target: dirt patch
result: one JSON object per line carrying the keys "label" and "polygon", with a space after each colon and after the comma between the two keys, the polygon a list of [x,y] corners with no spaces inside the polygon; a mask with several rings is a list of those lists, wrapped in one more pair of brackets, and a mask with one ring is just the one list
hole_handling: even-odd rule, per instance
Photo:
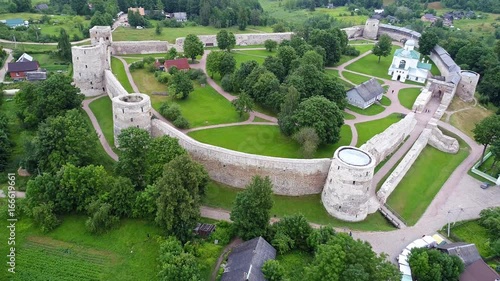
{"label": "dirt patch", "polygon": [[469,107],[473,107],[474,105],[474,101],[469,102],[465,102],[456,96],[455,96],[452,101],[447,110],[448,112],[452,112],[458,110]]}
{"label": "dirt patch", "polygon": [[431,8],[436,10],[443,9],[443,7],[441,3],[442,2],[437,1],[435,2],[428,3],[428,9],[432,9]]}

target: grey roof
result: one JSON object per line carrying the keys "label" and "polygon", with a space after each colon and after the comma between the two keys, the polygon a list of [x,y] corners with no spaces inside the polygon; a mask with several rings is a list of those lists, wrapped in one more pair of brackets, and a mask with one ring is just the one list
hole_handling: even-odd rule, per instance
{"label": "grey roof", "polygon": [[446,252],[450,255],[458,256],[464,263],[466,267],[477,261],[482,259],[475,245],[462,242],[452,243],[439,246],[437,248]]}
{"label": "grey roof", "polygon": [[32,81],[36,81],[43,80],[47,79],[47,73],[44,71],[34,71],[30,72],[26,72],[26,76],[27,80]]}
{"label": "grey roof", "polygon": [[384,93],[384,89],[383,88],[378,82],[375,78],[371,78],[371,79],[347,91],[347,96],[351,93],[357,94],[358,95],[366,102],[371,100]]}
{"label": "grey roof", "polygon": [[[234,249],[228,256],[228,262],[222,277],[221,281],[266,281],[260,268],[263,266],[264,262],[270,259],[274,259],[276,255],[276,251],[263,237],[258,237],[245,242]],[[246,278],[250,270],[250,274],[248,280]]]}
{"label": "grey roof", "polygon": [[24,62],[20,62],[8,63],[8,72],[31,71],[37,70],[39,66],[37,61],[26,61]]}
{"label": "grey roof", "polygon": [[479,260],[474,262],[465,268],[464,272],[460,275],[459,280],[462,281],[491,281],[500,280],[500,275],[497,273],[482,260]]}
{"label": "grey roof", "polygon": [[404,33],[412,37],[418,38],[422,37],[420,33],[407,28],[401,27],[385,24],[380,24],[379,27],[392,30],[400,33]]}
{"label": "grey roof", "polygon": [[437,45],[433,48],[432,52],[434,52],[440,59],[444,64],[448,70],[449,74],[447,78],[447,82],[451,82],[457,85],[459,82],[461,78],[460,74],[461,70],[462,69],[458,66],[445,49],[438,45]]}
{"label": "grey roof", "polygon": [[47,4],[43,3],[41,4],[39,4],[35,6],[35,9],[38,10],[44,10],[49,8]]}

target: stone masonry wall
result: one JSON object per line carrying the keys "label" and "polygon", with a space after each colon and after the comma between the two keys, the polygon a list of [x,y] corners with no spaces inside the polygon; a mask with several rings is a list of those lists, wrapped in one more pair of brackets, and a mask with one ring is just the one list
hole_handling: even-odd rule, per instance
{"label": "stone masonry wall", "polygon": [[118,96],[123,95],[129,94],[128,93],[110,70],[105,70],[104,74],[105,80],[105,85],[106,91],[110,99],[111,99]]}
{"label": "stone masonry wall", "polygon": [[355,26],[341,29],[344,31],[345,31],[349,39],[350,38],[354,38],[362,36],[364,32],[364,26],[362,25],[360,26]]}
{"label": "stone masonry wall", "polygon": [[111,42],[111,55],[139,54],[162,53],[167,52],[169,45],[167,41],[120,41],[116,42]]}
{"label": "stone masonry wall", "polygon": [[427,128],[429,128],[432,130],[431,134],[429,138],[428,144],[437,149],[446,153],[455,154],[459,151],[459,145],[458,141],[454,138],[449,136],[444,135],[442,131],[437,127],[437,119],[432,118],[428,124]]}
{"label": "stone masonry wall", "polygon": [[432,130],[426,127],[423,131],[412,147],[404,157],[399,164],[394,170],[383,184],[380,189],[377,193],[377,197],[381,203],[385,203],[387,199],[401,181],[427,144]]}
{"label": "stone masonry wall", "polygon": [[282,195],[297,196],[311,194],[319,194],[322,190],[327,176],[331,161],[330,159],[294,159],[271,157],[243,153],[206,144],[201,143],[189,137],[170,125],[158,119],[152,119],[152,135],[156,137],[166,135],[179,139],[179,144],[189,152],[193,159],[202,164],[207,170],[211,178],[217,181],[234,187],[243,188],[250,182],[252,177],[256,175],[265,176],[269,176],[274,185],[274,193]]}
{"label": "stone masonry wall", "polygon": [[[245,34],[235,34],[236,46],[240,46],[253,45],[263,44],[268,39],[276,41],[279,43],[286,39],[290,40],[293,34],[292,32],[285,32],[283,33],[267,33]],[[206,45],[208,44],[210,45],[217,46],[216,35],[198,35],[199,39]],[[177,50],[181,50],[186,37],[176,38],[175,47]]]}
{"label": "stone masonry wall", "polygon": [[429,89],[429,81],[425,88],[422,88],[421,93],[419,94],[412,107],[412,111],[419,113],[422,113],[425,107],[428,103],[430,100],[432,96],[432,92]]}
{"label": "stone masonry wall", "polygon": [[414,113],[409,113],[400,121],[392,125],[384,131],[382,133],[378,134],[373,137],[360,147],[360,149],[369,153],[373,156],[377,164],[383,161],[386,157],[394,152],[404,141],[410,134],[414,128],[417,122]]}

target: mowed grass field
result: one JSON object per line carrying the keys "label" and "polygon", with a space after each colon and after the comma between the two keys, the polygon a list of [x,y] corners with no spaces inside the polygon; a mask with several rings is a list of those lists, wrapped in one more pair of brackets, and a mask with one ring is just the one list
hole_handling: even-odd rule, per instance
{"label": "mowed grass field", "polygon": [[[280,131],[279,127],[275,125],[242,125],[238,126],[233,126],[195,131],[188,133],[189,136],[201,142],[237,151],[253,154],[277,157],[290,158],[302,158],[300,151],[300,145],[291,138],[284,136]],[[337,144],[320,146],[314,156],[316,158],[330,158],[338,147],[345,145],[349,145],[352,137],[350,127],[344,124],[341,129],[341,139]]]}
{"label": "mowed grass field", "polygon": [[346,108],[356,113],[363,115],[372,116],[380,113],[384,111],[385,109],[385,107],[375,103],[365,109],[362,109],[352,105],[347,105],[347,107]]}
{"label": "mowed grass field", "polygon": [[254,60],[260,64],[261,65],[264,63],[265,59],[269,56],[275,56],[277,52],[270,52],[266,50],[235,50],[237,51],[232,51],[233,57],[235,58],[236,62],[236,66],[239,67],[242,63],[247,61]]}
{"label": "mowed grass field", "polygon": [[398,96],[398,97],[400,104],[407,108],[411,110],[414,103],[421,91],[421,88],[407,88],[399,91]]}
{"label": "mowed grass field", "polygon": [[394,113],[384,118],[372,121],[364,122],[355,124],[358,134],[358,139],[356,147],[359,147],[370,139],[374,136],[382,132],[386,129],[391,125],[401,120],[401,116],[397,113]]}
{"label": "mowed grass field", "polygon": [[[364,221],[354,223],[341,221],[330,216],[324,208],[321,202],[321,194],[316,195],[298,196],[283,196],[273,195],[274,204],[271,210],[271,216],[283,217],[287,215],[302,214],[306,217],[309,222],[347,228],[355,230],[373,231],[380,230],[378,231],[394,230],[392,226],[379,212],[369,215]],[[206,197],[203,204],[208,206],[231,210],[237,194],[241,189],[229,187],[216,182],[211,182],[206,189]]]}
{"label": "mowed grass field", "polygon": [[[438,150],[430,146],[426,146],[410,169],[396,188],[388,198],[387,203],[390,206],[404,218],[409,226],[414,224],[418,221],[442,186],[451,174],[457,167],[469,154],[469,148],[466,143],[459,139],[460,148],[458,154],[449,154]],[[448,134],[446,131],[442,133]],[[434,168],[439,166],[439,169]]]}
{"label": "mowed grass field", "polygon": [[[155,33],[155,28],[138,29],[127,27],[118,27],[113,33],[113,41],[133,41],[156,40],[165,40],[174,45],[176,38],[185,37],[189,34],[202,35],[215,35],[221,30],[211,26],[188,26],[181,28],[163,28],[160,36]],[[272,32],[272,28],[267,26],[248,26],[246,30],[244,31],[239,30],[237,26],[233,26],[225,29],[235,34],[248,33],[253,33]]]}
{"label": "mowed grass field", "polygon": [[95,100],[89,104],[89,108],[91,109],[97,120],[103,132],[104,137],[111,146],[111,147],[115,147],[114,146],[113,118],[112,105],[111,99],[107,95],[102,97]]}
{"label": "mowed grass field", "polygon": [[[371,79],[371,77],[361,75],[346,71],[343,71],[342,74],[344,77],[345,78],[351,82],[357,85],[361,84]],[[385,83],[383,80],[377,79],[378,83],[382,85]]]}
{"label": "mowed grass field", "polygon": [[483,227],[479,224],[477,220],[470,221],[457,223],[457,226],[452,227],[451,232],[462,241],[475,244],[481,256],[486,257],[493,255],[493,252],[490,245],[491,240],[487,229]]}
{"label": "mowed grass field", "polygon": [[479,104],[475,106],[471,103],[465,103],[461,101],[458,97],[455,97],[449,107],[447,111],[452,111],[461,109],[465,108],[469,108],[469,109],[458,112],[452,114],[450,118],[449,123],[457,128],[469,136],[469,137],[474,138],[473,130],[478,122],[487,117],[493,114],[495,114],[496,108],[489,109],[485,108]]}
{"label": "mowed grass field", "polygon": [[355,62],[351,63],[345,69],[365,74],[374,76],[385,79],[390,79],[390,77],[387,73],[390,66],[392,62],[394,53],[397,49],[402,47],[393,45],[392,48],[391,55],[385,57],[381,57],[380,62],[378,62],[378,56],[371,54],[363,57]]}
{"label": "mowed grass field", "polygon": [[55,55],[49,54],[32,54],[33,58],[39,62],[41,68],[44,68],[48,70],[53,72],[56,71],[68,71],[70,66],[69,64],[62,64],[60,63],[64,63],[60,58]]}
{"label": "mowed grass field", "polygon": [[117,78],[118,80],[125,89],[127,92],[132,93],[133,89],[127,76],[126,73],[124,64],[117,58],[113,57],[111,57],[111,68],[113,73]]}
{"label": "mowed grass field", "polygon": [[[79,37],[83,38],[83,34],[77,27],[77,23],[81,23],[86,26],[90,25],[90,20],[86,20],[83,16],[55,15],[49,15],[51,22],[42,24],[31,24],[31,26],[35,26],[40,28],[41,34],[59,36],[61,28],[64,28],[70,37],[70,40],[72,40],[74,35],[78,35]],[[0,14],[0,20],[3,20],[16,18],[20,18],[24,20],[38,20],[44,15],[37,13],[9,13],[5,14]]]}

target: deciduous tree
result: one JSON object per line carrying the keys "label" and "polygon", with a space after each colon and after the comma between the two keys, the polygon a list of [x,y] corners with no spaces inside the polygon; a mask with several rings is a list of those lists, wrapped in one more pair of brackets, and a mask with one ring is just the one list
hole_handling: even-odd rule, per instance
{"label": "deciduous tree", "polygon": [[271,281],[283,281],[285,277],[285,270],[281,264],[276,260],[268,260],[263,264],[262,269],[262,273],[263,273],[266,280]]}
{"label": "deciduous tree", "polygon": [[231,74],[235,71],[236,67],[236,61],[231,53],[222,53],[221,62],[220,60],[219,68],[219,72],[222,77],[224,77],[226,75]]}
{"label": "deciduous tree", "polygon": [[64,60],[69,62],[72,60],[71,45],[70,41],[69,36],[64,28],[61,28],[58,41],[58,47],[57,45],[58,50],[58,54],[60,58]]}
{"label": "deciduous tree", "polygon": [[372,53],[377,56],[378,56],[378,63],[380,63],[381,56],[386,57],[391,54],[392,48],[392,40],[388,35],[384,34],[379,37],[379,41],[375,44],[372,50]]}
{"label": "deciduous tree", "polygon": [[429,55],[431,51],[438,42],[439,40],[438,36],[433,32],[431,31],[426,31],[428,32],[424,32],[419,40],[419,52],[425,55]]}
{"label": "deciduous tree", "polygon": [[195,35],[194,34],[190,34],[188,35],[187,35],[184,41],[183,47],[184,53],[187,57],[191,58],[194,63],[196,56],[202,56],[204,53],[204,46],[200,39]]}
{"label": "deciduous tree", "polygon": [[413,248],[410,253],[408,260],[412,273],[413,278],[424,281],[434,281],[457,280],[464,269],[464,265],[462,261],[459,257],[446,254],[435,249],[419,248]]}
{"label": "deciduous tree", "polygon": [[283,65],[285,69],[285,73],[288,73],[293,60],[297,59],[297,55],[295,51],[292,47],[288,46],[280,46],[277,50],[277,57],[281,60]]}
{"label": "deciduous tree", "polygon": [[275,50],[277,48],[278,44],[276,41],[270,39],[266,39],[264,43],[264,47],[265,47],[267,51],[271,52]]}
{"label": "deciduous tree", "polygon": [[482,120],[478,123],[476,125],[472,132],[474,133],[474,138],[476,141],[484,146],[480,161],[482,163],[487,147],[498,139],[500,138],[500,115],[492,115]]}
{"label": "deciduous tree", "polygon": [[239,94],[238,98],[232,101],[232,103],[241,117],[242,117],[244,113],[250,112],[253,111],[254,105],[254,103],[252,99],[249,95],[244,92],[243,92]]}
{"label": "deciduous tree", "polygon": [[231,32],[226,31],[228,30],[223,29],[217,33],[216,38],[218,47],[222,50],[227,50],[225,51],[230,52],[232,48],[234,48],[236,41],[234,34]]}
{"label": "deciduous tree", "polygon": [[255,176],[250,183],[246,186],[245,190],[237,194],[236,198],[230,217],[234,224],[236,234],[246,240],[261,236],[265,234],[269,223],[270,215],[270,211],[273,205],[272,192],[272,183],[268,177],[262,178],[259,176]]}
{"label": "deciduous tree", "polygon": [[220,69],[220,63],[222,59],[223,53],[223,52],[216,51],[212,51],[207,55],[206,64],[206,69],[210,74],[211,79],[215,73],[219,73]]}
{"label": "deciduous tree", "polygon": [[289,137],[295,129],[295,124],[293,120],[293,115],[298,106],[300,102],[300,95],[298,91],[292,86],[290,86],[287,93],[284,98],[284,102],[281,105],[280,113],[278,115],[278,123],[280,127],[281,132]]}
{"label": "deciduous tree", "polygon": [[172,75],[171,80],[170,86],[168,88],[169,93],[173,96],[178,99],[186,99],[189,95],[190,93],[194,91],[194,87],[192,82],[189,77],[189,75],[184,72],[180,71],[179,71]]}
{"label": "deciduous tree", "polygon": [[150,141],[150,137],[149,133],[142,129],[133,127],[131,127],[121,131],[120,135],[118,136],[118,140],[120,155],[119,160],[116,164],[115,170],[118,175],[129,178],[137,190],[142,190],[146,185],[146,176],[147,166],[144,164],[147,163],[147,153],[144,153],[149,149]]}

